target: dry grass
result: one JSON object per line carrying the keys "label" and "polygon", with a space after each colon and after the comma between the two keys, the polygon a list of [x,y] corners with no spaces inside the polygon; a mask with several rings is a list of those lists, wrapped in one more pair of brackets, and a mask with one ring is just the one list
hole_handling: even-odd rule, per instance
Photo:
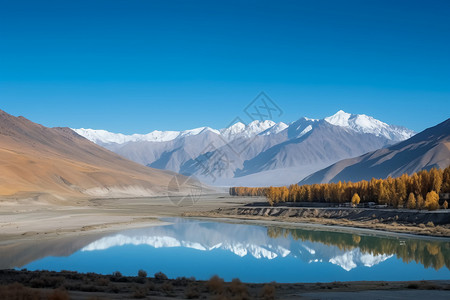
{"label": "dry grass", "polygon": [[265,284],[262,289],[260,295],[262,299],[267,300],[271,300],[275,299],[276,291],[275,284],[271,283],[269,284]]}
{"label": "dry grass", "polygon": [[221,295],[224,291],[224,280],[218,276],[217,275],[213,275],[206,284],[209,291],[214,294]]}

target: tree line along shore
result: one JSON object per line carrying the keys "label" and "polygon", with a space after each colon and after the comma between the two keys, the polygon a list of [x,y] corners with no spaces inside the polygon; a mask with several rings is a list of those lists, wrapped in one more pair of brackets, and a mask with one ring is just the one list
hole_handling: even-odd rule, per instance
{"label": "tree line along shore", "polygon": [[351,202],[355,205],[362,203],[374,203],[380,205],[386,205],[395,208],[422,209],[435,210],[448,208],[450,191],[450,166],[443,170],[434,168],[420,171],[411,175],[405,174],[396,178],[377,179],[373,178],[370,181],[364,180],[357,182],[343,182],[305,185],[294,184],[289,186],[277,187],[230,187],[229,194],[233,196],[265,196],[270,205],[285,202],[309,202],[342,203]]}

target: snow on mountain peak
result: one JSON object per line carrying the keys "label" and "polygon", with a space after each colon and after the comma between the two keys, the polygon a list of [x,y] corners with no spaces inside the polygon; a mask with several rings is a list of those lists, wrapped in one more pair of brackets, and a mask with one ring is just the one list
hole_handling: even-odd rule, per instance
{"label": "snow on mountain peak", "polygon": [[[283,131],[289,127],[291,131],[290,135],[298,137],[302,136],[314,128],[314,123],[321,121],[304,117],[288,125],[282,122],[276,123],[270,120],[255,120],[248,124],[237,122],[227,128],[219,130],[213,129],[209,127],[201,127],[193,129],[181,131],[161,131],[155,130],[147,134],[137,134],[127,135],[119,133],[114,133],[103,130],[85,129],[73,129],[74,131],[95,143],[103,145],[116,143],[117,144],[124,144],[130,142],[137,142],[141,141],[154,142],[165,142],[174,140],[180,138],[197,135],[208,132],[216,134],[229,141],[239,138],[250,138],[259,135],[263,136],[277,134]],[[340,110],[335,114],[327,118],[323,119],[330,124],[346,128],[359,133],[373,134],[394,141],[401,141],[409,138],[416,133],[406,128],[390,125],[363,114],[351,114]],[[290,125],[297,126],[294,134]]]}
{"label": "snow on mountain peak", "polygon": [[349,120],[352,115],[343,111],[344,110],[339,110],[337,113],[332,116],[324,118],[326,119],[324,120],[331,124],[338,126],[347,127],[349,126]]}
{"label": "snow on mountain peak", "polygon": [[260,120],[256,120],[246,125],[240,122],[238,122],[227,128],[220,130],[220,134],[227,140],[232,140],[241,137],[249,138],[264,132],[270,128],[271,128],[277,124],[270,120],[258,121]]}
{"label": "snow on mountain peak", "polygon": [[363,114],[353,114],[347,113],[340,109],[337,113],[331,116],[324,119],[327,122],[333,125],[342,127],[361,133],[373,134],[377,136],[381,136],[393,141],[401,141],[409,138],[415,134],[415,132],[406,128],[397,126],[389,125],[374,118]]}

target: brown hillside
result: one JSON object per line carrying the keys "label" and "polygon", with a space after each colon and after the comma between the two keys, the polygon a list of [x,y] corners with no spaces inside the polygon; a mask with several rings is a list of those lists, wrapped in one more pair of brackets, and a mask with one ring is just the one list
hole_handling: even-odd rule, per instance
{"label": "brown hillside", "polygon": [[48,128],[30,121],[22,117],[15,117],[0,110],[0,198],[18,198],[52,196],[51,198],[63,199],[69,197],[98,197],[147,196],[164,194],[170,181],[177,175],[183,181],[183,177],[172,172],[153,169],[130,161],[91,142],[77,134],[68,128]]}

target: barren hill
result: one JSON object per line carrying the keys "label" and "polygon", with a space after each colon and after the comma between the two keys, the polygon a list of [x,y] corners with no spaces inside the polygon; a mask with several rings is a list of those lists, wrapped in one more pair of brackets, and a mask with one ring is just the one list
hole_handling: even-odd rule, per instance
{"label": "barren hill", "polygon": [[[30,121],[23,117],[15,117],[0,110],[0,198],[67,199],[73,197],[116,197],[161,195],[166,193],[170,181],[176,176],[179,181],[184,181],[185,177],[172,172],[149,168],[128,160],[93,143],[68,128],[48,128]],[[196,188],[200,183],[191,181],[187,188]]]}

